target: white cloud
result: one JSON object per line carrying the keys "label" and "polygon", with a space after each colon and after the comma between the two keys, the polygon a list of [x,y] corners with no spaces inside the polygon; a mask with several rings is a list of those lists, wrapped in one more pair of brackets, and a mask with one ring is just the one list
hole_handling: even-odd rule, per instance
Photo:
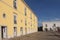
{"label": "white cloud", "polygon": [[59,18],[54,19],[56,20],[60,20]]}

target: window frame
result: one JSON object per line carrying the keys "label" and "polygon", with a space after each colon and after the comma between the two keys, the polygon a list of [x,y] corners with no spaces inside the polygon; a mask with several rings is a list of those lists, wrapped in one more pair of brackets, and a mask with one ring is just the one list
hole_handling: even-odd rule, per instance
{"label": "window frame", "polygon": [[17,8],[17,0],[14,0],[13,2],[13,6],[16,10]]}

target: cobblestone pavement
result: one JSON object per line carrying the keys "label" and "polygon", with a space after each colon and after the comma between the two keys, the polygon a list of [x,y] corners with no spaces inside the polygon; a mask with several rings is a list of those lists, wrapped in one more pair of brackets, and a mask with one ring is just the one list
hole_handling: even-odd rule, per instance
{"label": "cobblestone pavement", "polygon": [[22,36],[10,39],[8,40],[60,40],[60,35],[56,35],[52,32],[36,32],[38,33],[34,33]]}

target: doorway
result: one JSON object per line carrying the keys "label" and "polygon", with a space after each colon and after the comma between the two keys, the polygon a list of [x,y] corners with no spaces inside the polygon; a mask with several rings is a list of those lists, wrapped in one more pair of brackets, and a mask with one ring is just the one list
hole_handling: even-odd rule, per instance
{"label": "doorway", "polygon": [[46,33],[48,30],[46,27],[45,29]]}
{"label": "doorway", "polygon": [[23,27],[20,27],[20,30],[22,36],[23,34]]}
{"label": "doorway", "polygon": [[7,27],[5,26],[1,26],[1,37],[3,38],[7,38]]}
{"label": "doorway", "polygon": [[25,28],[25,34],[27,34],[27,28]]}
{"label": "doorway", "polygon": [[17,36],[17,27],[14,27],[14,37]]}

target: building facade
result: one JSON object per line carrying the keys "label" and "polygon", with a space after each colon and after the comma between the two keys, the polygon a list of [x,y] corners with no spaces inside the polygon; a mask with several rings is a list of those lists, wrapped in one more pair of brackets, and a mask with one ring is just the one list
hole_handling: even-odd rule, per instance
{"label": "building facade", "polygon": [[60,31],[60,21],[52,21],[48,22],[42,22],[43,26],[43,31]]}
{"label": "building facade", "polygon": [[37,31],[38,27],[38,22],[37,17],[34,13],[25,2],[24,0],[0,0],[0,38],[10,38],[19,36],[24,35],[31,33],[37,32],[38,30]]}

